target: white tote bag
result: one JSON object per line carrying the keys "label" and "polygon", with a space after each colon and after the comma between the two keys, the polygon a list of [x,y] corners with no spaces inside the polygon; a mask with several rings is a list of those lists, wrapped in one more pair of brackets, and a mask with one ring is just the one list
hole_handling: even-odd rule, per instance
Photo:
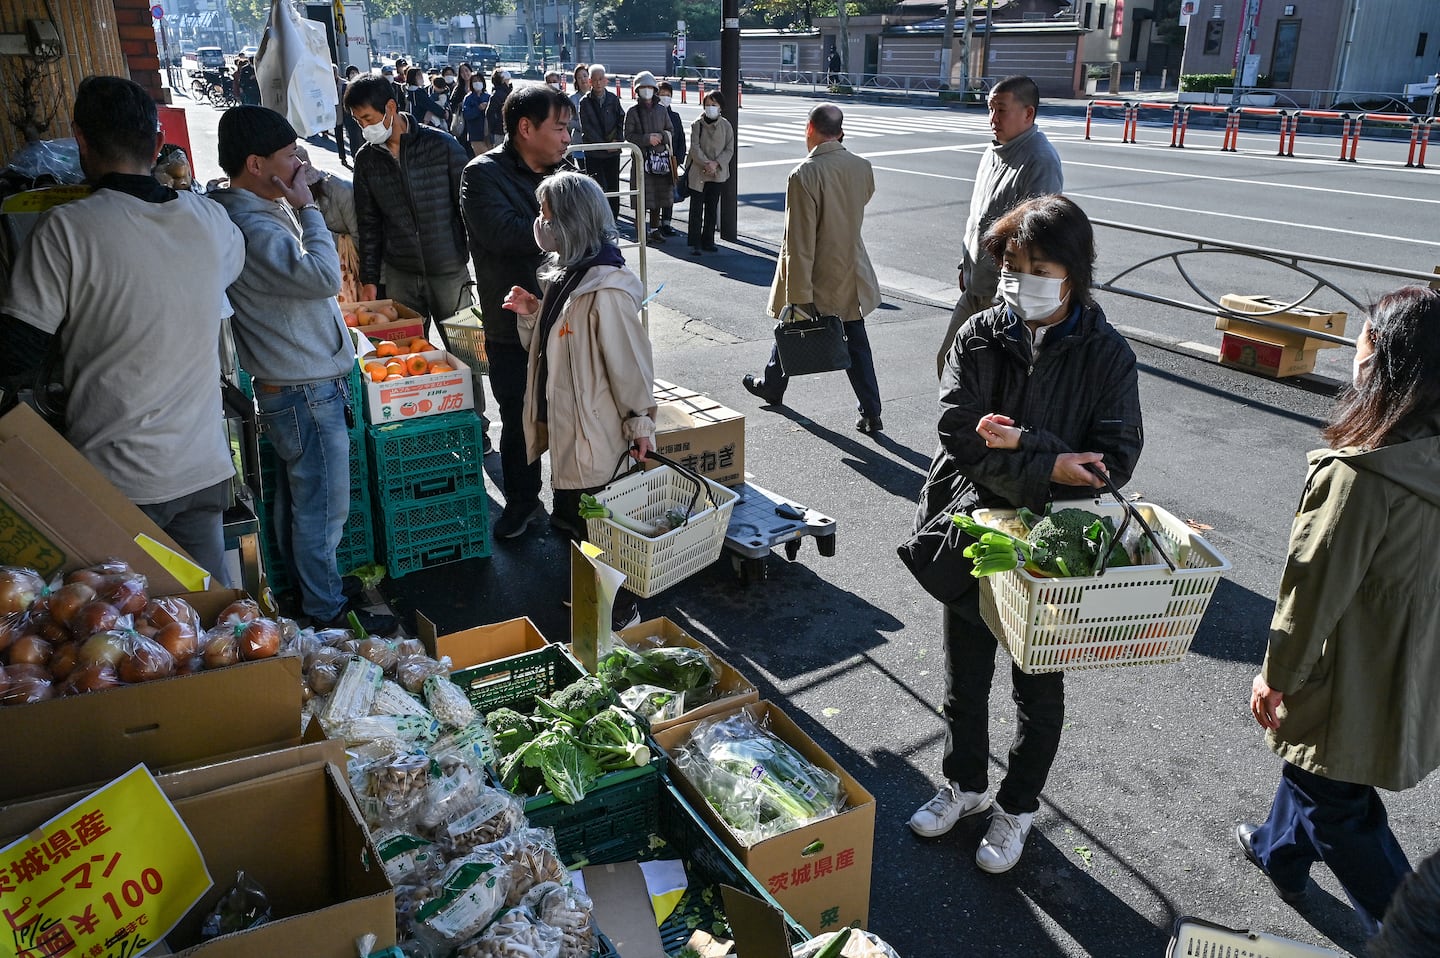
{"label": "white tote bag", "polygon": [[302,138],[333,129],[336,125],[338,97],[326,32],[323,25],[301,17],[287,0],[273,0],[264,40],[257,55],[257,78],[260,84],[262,105],[284,115]]}

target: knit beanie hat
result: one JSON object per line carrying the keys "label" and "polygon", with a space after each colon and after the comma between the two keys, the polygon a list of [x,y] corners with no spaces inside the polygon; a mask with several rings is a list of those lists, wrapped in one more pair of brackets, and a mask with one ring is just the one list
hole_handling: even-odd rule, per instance
{"label": "knit beanie hat", "polygon": [[653,73],[649,71],[643,71],[635,76],[632,86],[636,89],[646,87],[657,88],[657,82]]}
{"label": "knit beanie hat", "polygon": [[232,176],[242,170],[249,155],[267,156],[299,139],[297,133],[285,117],[269,108],[252,105],[230,107],[220,118],[218,130],[218,159],[223,171]]}

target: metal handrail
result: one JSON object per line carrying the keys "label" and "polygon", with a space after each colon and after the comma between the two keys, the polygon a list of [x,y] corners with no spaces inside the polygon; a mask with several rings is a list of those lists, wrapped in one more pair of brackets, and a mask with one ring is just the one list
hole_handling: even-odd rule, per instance
{"label": "metal handrail", "polygon": [[[640,308],[642,324],[648,335],[649,329],[648,313],[649,293],[647,263],[647,232],[644,227],[645,207],[645,179],[643,172],[637,178],[635,170],[643,170],[643,156],[638,147],[627,141],[593,144],[575,143],[570,144],[567,155],[572,156],[592,152],[621,150],[628,153],[630,188],[605,193],[605,197],[635,197],[635,229],[637,238],[635,242],[617,240],[617,245],[622,249],[634,247],[638,249],[638,275],[647,294]],[[622,169],[626,166],[622,159]]]}
{"label": "metal handrail", "polygon": [[[1396,267],[1378,265],[1238,243],[1120,222],[1092,219],[1093,226],[1165,238],[1191,247],[1153,255],[1122,269],[1108,280],[1094,283],[1095,289],[1198,313],[1222,315],[1282,331],[1295,332],[1295,326],[1271,321],[1263,318],[1283,313],[1303,304],[1323,289],[1338,295],[1363,315],[1369,306],[1310,267],[1326,267],[1432,283],[1437,279],[1435,273]],[[1181,257],[1205,254],[1246,256],[1289,269],[1310,280],[1310,290],[1286,303],[1261,312],[1238,312],[1222,305],[1219,299],[1203,289],[1181,262]],[[1121,279],[1145,267],[1163,261],[1171,262],[1180,276],[1203,302],[1195,303],[1119,285]],[[1355,339],[1307,329],[1305,337],[1353,347]]]}

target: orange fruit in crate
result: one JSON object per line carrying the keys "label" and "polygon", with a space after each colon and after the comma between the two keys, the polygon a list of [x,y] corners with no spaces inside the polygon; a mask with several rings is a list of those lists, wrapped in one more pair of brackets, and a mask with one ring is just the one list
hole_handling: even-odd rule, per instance
{"label": "orange fruit in crate", "polygon": [[405,364],[405,371],[407,375],[423,375],[428,372],[430,363],[421,355],[411,355],[407,357]]}
{"label": "orange fruit in crate", "polygon": [[386,377],[385,381],[399,381],[407,378],[401,373],[392,373]]}
{"label": "orange fruit in crate", "polygon": [[409,353],[432,352],[437,351],[437,347],[433,345],[423,337],[417,337],[410,340],[408,345],[405,351]]}
{"label": "orange fruit in crate", "polygon": [[435,374],[433,373],[451,372],[455,368],[446,362],[440,361],[428,363],[428,373]]}
{"label": "orange fruit in crate", "polygon": [[373,382],[381,382],[385,380],[389,374],[389,371],[385,365],[377,361],[366,362],[363,368],[365,372]]}
{"label": "orange fruit in crate", "polygon": [[397,356],[400,351],[398,345],[392,341],[382,340],[376,344],[375,352],[378,357],[390,357]]}

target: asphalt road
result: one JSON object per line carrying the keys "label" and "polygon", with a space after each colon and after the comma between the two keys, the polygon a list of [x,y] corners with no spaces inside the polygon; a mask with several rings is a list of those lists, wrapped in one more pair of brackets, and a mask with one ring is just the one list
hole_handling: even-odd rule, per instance
{"label": "asphalt road", "polygon": [[[879,799],[870,927],[907,958],[971,955],[1159,956],[1177,915],[1190,915],[1362,954],[1358,929],[1342,893],[1323,866],[1303,912],[1285,906],[1233,845],[1233,823],[1264,817],[1280,769],[1247,711],[1249,684],[1261,657],[1305,460],[1331,402],[1323,380],[1306,388],[1229,371],[1202,359],[1147,344],[1157,338],[1219,343],[1209,321],[1106,295],[1101,300],[1115,321],[1135,328],[1148,442],[1130,490],[1212,528],[1204,534],[1233,564],[1184,662],[1069,675],[1065,735],[1024,858],[1005,876],[985,876],[971,861],[980,833],[964,828],[934,843],[916,840],[904,822],[938,780],[943,669],[938,609],[894,559],[934,447],[933,348],[946,319],[972,172],[987,136],[981,114],[860,105],[848,111],[848,145],[877,166],[877,194],[868,211],[865,237],[886,288],[886,304],[868,320],[885,407],[886,434],[871,439],[853,431],[854,401],[844,376],[810,377],[793,383],[784,408],[763,410],[738,382],[765,362],[771,322],[762,315],[782,223],[784,174],[803,154],[804,99],[748,96],[741,118],[741,241],[695,261],[677,239],[649,255],[648,286],[666,284],[650,313],[658,376],[696,388],[747,415],[746,466],[756,482],[828,513],[839,522],[839,553],[822,559],[808,543],[794,564],[772,556],[767,581],[743,587],[725,561],[641,605],[645,615],[668,615],[712,645],[790,713]],[[1087,144],[1075,119],[1049,119],[1073,194],[1092,215],[1269,246],[1428,270],[1436,261],[1433,173],[1396,168],[1394,144],[1363,143],[1360,165],[1201,150],[1207,133],[1190,130],[1191,149],[1120,145],[1118,124]],[[527,614],[554,640],[568,635],[562,540],[539,534],[496,546],[493,558],[452,565],[387,584],[385,591],[400,613],[422,610],[445,631]],[[1440,834],[1440,787],[1433,778],[1414,790],[1385,796],[1395,831],[1414,862],[1435,851]],[[1013,725],[1003,660],[991,703],[994,781],[998,781]],[[1155,241],[1105,239],[1101,268],[1159,251]],[[213,116],[201,107],[190,122],[202,159],[213,154]],[[1275,292],[1241,263],[1220,292]],[[1324,357],[1334,375],[1348,375],[1349,350]],[[1334,143],[1301,141],[1302,152],[1326,152]],[[1168,132],[1141,127],[1141,140],[1168,139]],[[498,460],[487,462],[498,509]]]}

